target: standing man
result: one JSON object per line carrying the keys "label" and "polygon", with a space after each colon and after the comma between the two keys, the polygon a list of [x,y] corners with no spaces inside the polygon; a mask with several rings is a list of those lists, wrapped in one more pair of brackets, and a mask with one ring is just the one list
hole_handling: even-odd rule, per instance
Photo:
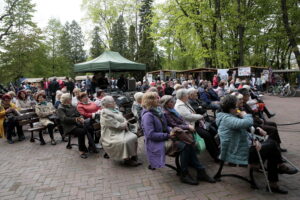
{"label": "standing man", "polygon": [[60,87],[58,82],[57,82],[56,78],[52,78],[54,79],[50,82],[49,87],[49,92],[51,96],[53,106],[55,103],[56,91],[59,90],[59,86]]}
{"label": "standing man", "polygon": [[73,80],[68,77],[66,78],[67,80],[66,85],[67,91],[71,94],[72,94],[75,87],[75,82],[74,84]]}

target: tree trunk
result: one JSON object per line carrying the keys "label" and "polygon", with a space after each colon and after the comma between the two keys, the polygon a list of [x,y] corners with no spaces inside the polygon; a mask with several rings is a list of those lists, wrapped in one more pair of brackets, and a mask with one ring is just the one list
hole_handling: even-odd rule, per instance
{"label": "tree trunk", "polygon": [[297,62],[299,69],[300,67],[300,54],[295,37],[289,24],[288,12],[286,2],[286,0],[281,0],[281,4],[282,16],[283,22],[288,38]]}
{"label": "tree trunk", "polygon": [[[237,28],[238,34],[239,43],[238,56],[238,64],[239,66],[243,66],[244,64],[244,34],[245,28],[241,21],[240,21]],[[237,0],[238,6],[238,13],[240,20],[241,18],[241,0]]]}

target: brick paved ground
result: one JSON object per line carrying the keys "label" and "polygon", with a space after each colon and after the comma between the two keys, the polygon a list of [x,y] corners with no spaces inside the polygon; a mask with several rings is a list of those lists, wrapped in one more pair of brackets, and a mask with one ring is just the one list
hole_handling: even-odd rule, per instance
{"label": "brick paved ground", "polygon": [[[37,143],[30,143],[28,139],[30,133],[26,133],[27,139],[25,142],[17,142],[11,146],[4,141],[0,140],[0,200],[11,199],[101,199],[191,199],[209,200],[268,199],[292,199],[296,200],[300,199],[300,178],[299,174],[292,176],[284,175],[280,177],[280,184],[290,191],[287,196],[277,195],[270,195],[263,189],[265,185],[262,174],[257,174],[257,179],[261,189],[259,190],[253,190],[245,183],[233,178],[223,178],[222,182],[214,184],[201,183],[197,186],[191,186],[180,183],[174,171],[167,168],[154,171],[148,170],[143,149],[142,140],[140,137],[140,143],[139,154],[144,163],[141,167],[133,168],[126,168],[117,163],[110,160],[103,159],[101,154],[91,156],[86,160],[79,158],[76,147],[71,150],[65,149],[66,143],[60,143],[53,147],[49,143],[45,146],[41,146]],[[268,103],[269,109],[278,113],[274,119],[277,123],[300,121],[300,98],[292,98],[265,97],[265,101]],[[290,150],[284,155],[300,167],[300,157],[299,153],[300,147],[300,131],[292,132],[295,130],[300,130],[300,125],[281,128],[281,134],[284,146]],[[212,162],[208,155],[204,154],[200,157],[211,175],[217,171],[217,165]],[[243,168],[235,168],[225,167],[226,172],[233,171],[242,175],[247,175],[247,170]],[[168,163],[173,163],[173,160],[168,158]],[[48,135],[44,137],[49,141]],[[59,134],[55,134],[59,140]]]}

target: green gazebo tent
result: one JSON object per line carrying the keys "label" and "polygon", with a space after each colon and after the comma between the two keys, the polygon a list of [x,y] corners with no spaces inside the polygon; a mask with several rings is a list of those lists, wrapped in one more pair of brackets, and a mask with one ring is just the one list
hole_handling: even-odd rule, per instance
{"label": "green gazebo tent", "polygon": [[146,65],[144,64],[134,62],[127,59],[123,57],[117,52],[110,51],[106,51],[103,53],[98,57],[92,60],[86,62],[80,63],[74,65],[74,72],[87,72],[106,71],[111,72],[130,71],[145,71],[146,69]]}

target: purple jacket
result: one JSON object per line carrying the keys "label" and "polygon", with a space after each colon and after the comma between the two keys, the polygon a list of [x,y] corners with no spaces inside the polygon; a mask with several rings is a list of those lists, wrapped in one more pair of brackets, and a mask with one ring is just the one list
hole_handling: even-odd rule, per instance
{"label": "purple jacket", "polygon": [[166,118],[168,126],[173,128],[176,127],[180,128],[184,130],[189,130],[189,126],[187,122],[180,116],[179,117],[177,116],[173,113],[166,109],[163,109],[165,118]]}
{"label": "purple jacket", "polygon": [[164,116],[161,118],[162,122],[156,116],[149,111],[145,109],[144,108],[141,114],[142,118],[142,127],[144,132],[145,140],[145,148],[148,161],[153,168],[160,168],[165,166],[165,151],[164,144],[167,139],[168,141],[169,135],[169,130],[167,127],[167,133],[163,133],[163,130],[162,121],[163,123],[167,124],[166,120]]}

